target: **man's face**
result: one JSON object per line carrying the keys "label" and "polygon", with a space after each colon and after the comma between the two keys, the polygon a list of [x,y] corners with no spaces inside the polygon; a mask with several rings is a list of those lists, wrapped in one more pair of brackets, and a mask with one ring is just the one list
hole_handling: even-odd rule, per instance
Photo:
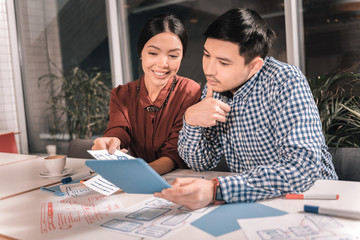
{"label": "man's face", "polygon": [[203,70],[208,83],[214,91],[219,92],[231,91],[234,94],[239,88],[241,86],[254,74],[252,62],[246,65],[245,64],[245,58],[239,55],[239,47],[237,44],[226,41],[216,39],[208,37],[204,45],[203,66]]}

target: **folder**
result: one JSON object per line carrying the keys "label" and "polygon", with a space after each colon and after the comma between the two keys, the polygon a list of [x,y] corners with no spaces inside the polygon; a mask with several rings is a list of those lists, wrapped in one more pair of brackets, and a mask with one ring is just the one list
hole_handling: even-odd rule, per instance
{"label": "folder", "polygon": [[87,160],[86,165],[99,174],[105,179],[118,187],[125,192],[129,193],[140,194],[152,194],[155,192],[161,192],[162,189],[170,188],[172,186],[164,179],[150,166],[141,158],[134,158],[136,159],[122,160]]}

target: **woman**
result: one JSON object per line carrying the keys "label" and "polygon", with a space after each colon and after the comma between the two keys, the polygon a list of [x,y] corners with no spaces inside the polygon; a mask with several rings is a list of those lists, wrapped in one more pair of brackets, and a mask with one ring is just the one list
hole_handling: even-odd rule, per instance
{"label": "woman", "polygon": [[137,46],[144,74],[140,79],[118,87],[112,90],[110,104],[110,121],[103,137],[96,139],[92,148],[94,150],[106,149],[112,154],[117,149],[129,149],[131,155],[142,158],[160,174],[166,173],[177,167],[182,168],[186,166],[178,154],[177,147],[177,141],[182,125],[183,115],[186,109],[197,102],[200,98],[200,86],[193,80],[176,75],[187,47],[187,35],[183,25],[175,16],[166,14],[158,16],[148,21],[144,26],[140,34]]}

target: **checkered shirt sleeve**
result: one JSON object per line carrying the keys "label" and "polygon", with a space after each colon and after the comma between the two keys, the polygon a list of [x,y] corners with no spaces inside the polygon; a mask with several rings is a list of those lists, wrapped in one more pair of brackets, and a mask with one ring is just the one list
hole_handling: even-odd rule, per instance
{"label": "checkered shirt sleeve", "polygon": [[[291,192],[302,192],[308,189],[318,179],[337,179],[331,157],[327,149],[322,131],[319,115],[306,79],[297,67],[280,62],[272,58],[266,58],[265,64],[260,71],[247,82],[228,100],[231,110],[226,123],[219,123],[213,127],[207,128],[190,126],[185,121],[179,137],[178,145],[179,153],[190,168],[198,171],[209,170],[217,165],[221,158],[225,158],[230,170],[240,174],[233,176],[218,177],[225,202],[247,202],[276,197]],[[214,93],[214,98],[221,99],[220,93]],[[206,96],[206,87],[203,92],[202,98]]]}

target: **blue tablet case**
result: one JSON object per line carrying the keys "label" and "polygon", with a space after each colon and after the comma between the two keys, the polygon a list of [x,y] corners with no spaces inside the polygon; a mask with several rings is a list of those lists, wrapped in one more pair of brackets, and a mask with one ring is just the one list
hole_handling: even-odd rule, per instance
{"label": "blue tablet case", "polygon": [[122,160],[87,160],[86,165],[99,174],[105,179],[118,187],[125,192],[129,193],[146,194],[152,194],[155,192],[161,192],[162,189],[169,188],[172,186],[165,181],[162,177],[141,158],[134,158],[136,159]]}

